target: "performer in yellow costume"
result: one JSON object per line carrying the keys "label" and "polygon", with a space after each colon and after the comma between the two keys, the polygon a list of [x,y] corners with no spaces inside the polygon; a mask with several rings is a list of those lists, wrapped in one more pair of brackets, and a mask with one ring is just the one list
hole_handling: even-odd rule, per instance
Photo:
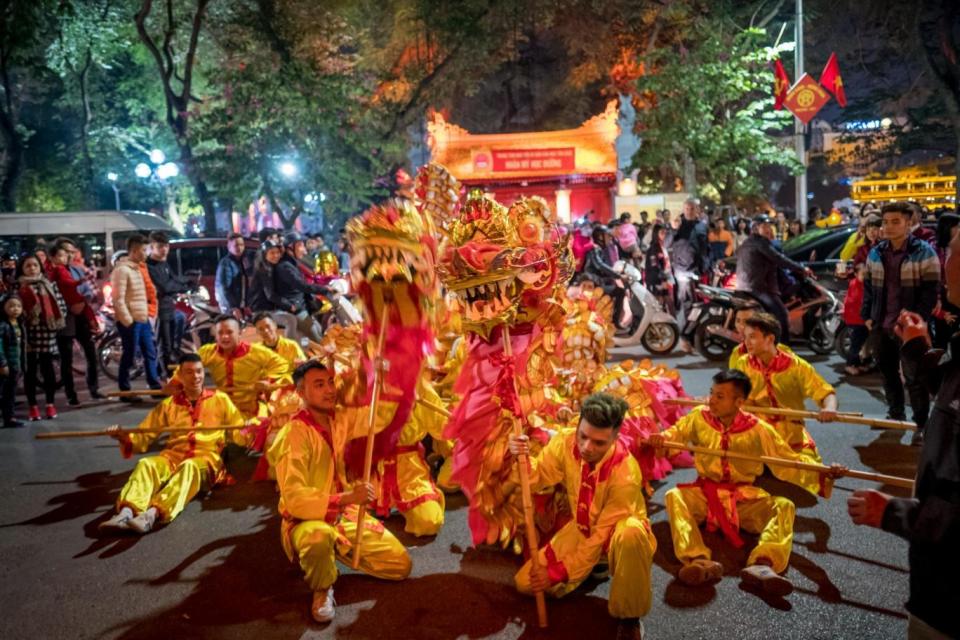
{"label": "performer in yellow costume", "polygon": [[[639,619],[649,611],[651,603],[651,568],[656,542],[648,521],[641,488],[642,480],[638,463],[618,439],[619,429],[629,405],[624,400],[604,393],[595,393],[583,400],[578,429],[563,431],[554,436],[536,458],[531,458],[531,489],[536,492],[559,484],[565,488],[574,518],[558,531],[539,552],[538,572],[529,560],[515,576],[516,586],[523,594],[541,590],[558,597],[568,594],[579,586],[598,562],[607,560],[612,578],[608,607],[610,615],[620,620],[619,636],[643,637]],[[513,455],[529,454],[529,436],[510,436],[509,447]]]}
{"label": "performer in yellow costume", "polygon": [[[240,341],[240,324],[233,316],[221,316],[213,327],[217,342],[201,346],[197,352],[218,388],[224,388],[236,406],[247,418],[266,415],[268,406],[258,398],[261,393],[268,393],[275,383],[287,383],[290,379],[288,362],[265,346]],[[172,393],[176,391],[177,382],[173,380],[168,390]]]}
{"label": "performer in yellow costume", "polygon": [[[733,369],[739,369],[741,361],[746,359],[749,355],[745,342],[741,342],[732,351],[728,361],[728,368]],[[752,308],[745,308],[738,311],[735,317],[735,327],[738,334],[743,337],[746,326],[745,321],[759,311]],[[788,346],[780,343],[778,337],[777,348],[789,354],[793,353],[792,349]]]}
{"label": "performer in yellow costume", "polygon": [[[665,497],[675,554],[683,564],[678,576],[685,584],[698,585],[723,577],[722,564],[711,560],[711,550],[704,544],[698,525],[706,520],[708,530],[720,530],[731,544],[741,548],[740,528],[759,535],[759,541],[748,557],[747,566],[740,574],[744,582],[774,595],[784,596],[792,592],[792,583],[780,574],[786,570],[792,546],[795,505],[786,498],[772,495],[752,484],[763,471],[763,463],[716,457],[697,453],[694,458],[698,476],[696,482],[679,485],[666,493]],[[780,436],[773,426],[740,409],[751,392],[751,382],[743,372],[727,369],[714,376],[708,407],[699,406],[662,433],[650,436],[646,442],[657,449],[666,441],[737,453],[768,456],[791,460],[804,460]],[[820,473],[773,465],[769,467],[775,476],[823,497],[829,497],[833,480],[846,470],[835,464],[828,478]]]}
{"label": "performer in yellow costume", "polygon": [[279,334],[277,324],[271,315],[266,312],[261,312],[253,316],[252,323],[256,329],[262,344],[288,362],[290,374],[297,365],[307,359],[300,345],[295,341],[284,337]]}
{"label": "performer in yellow costume", "polygon": [[[812,398],[820,408],[818,420],[822,422],[830,422],[836,419],[838,403],[835,389],[818,374],[813,366],[795,354],[784,349],[777,344],[781,326],[772,315],[765,313],[756,313],[745,321],[744,333],[748,356],[739,360],[734,368],[743,371],[751,381],[752,390],[746,404],[756,406],[803,410],[805,398]],[[821,463],[821,458],[813,439],[800,420],[771,417],[770,422],[793,449],[801,453],[809,462]]]}
{"label": "performer in yellow costume", "polygon": [[[276,461],[277,480],[280,492],[279,510],[282,516],[281,535],[283,547],[291,561],[298,560],[314,593],[311,609],[312,618],[322,623],[331,621],[336,613],[332,585],[338,576],[336,559],[347,562],[355,541],[359,504],[369,504],[376,498],[373,485],[359,482],[347,487],[343,462],[343,448],[347,439],[365,425],[366,411],[336,412],[337,394],[333,371],[317,360],[311,360],[297,368],[292,376],[305,406],[282,430],[270,452]],[[387,580],[402,580],[410,574],[411,562],[405,548],[377,519],[367,515],[363,523],[360,570],[369,575]]]}
{"label": "performer in yellow costume", "polygon": [[[159,455],[141,458],[121,492],[117,505],[118,514],[99,525],[102,530],[131,530],[141,534],[151,531],[157,521],[170,523],[201,488],[215,486],[226,474],[220,454],[228,439],[245,446],[238,430],[177,433],[169,435],[164,449]],[[203,426],[243,426],[244,418],[227,395],[221,392],[203,389],[204,371],[200,356],[186,353],[180,360],[177,377],[183,388],[156,406],[139,425],[139,429],[184,428]],[[109,429],[120,443],[123,456],[129,458],[134,451],[144,452],[160,434],[127,432],[116,426]]]}
{"label": "performer in yellow costume", "polygon": [[[375,508],[378,515],[388,517],[392,508],[398,510],[405,519],[405,531],[416,536],[429,536],[438,534],[444,523],[445,498],[433,481],[430,468],[425,460],[425,451],[422,442],[427,435],[431,435],[435,442],[442,442],[442,431],[447,418],[419,401],[414,407],[408,420],[401,430],[397,446],[393,454],[377,464],[376,474],[379,484]],[[443,407],[443,402],[433,388],[421,378],[417,388],[417,397],[435,406]]]}

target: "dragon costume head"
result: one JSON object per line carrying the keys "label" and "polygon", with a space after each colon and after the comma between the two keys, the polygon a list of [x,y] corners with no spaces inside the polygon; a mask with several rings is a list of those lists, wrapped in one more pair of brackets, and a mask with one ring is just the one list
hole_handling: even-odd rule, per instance
{"label": "dragon costume head", "polygon": [[572,265],[567,238],[545,201],[539,197],[521,198],[508,208],[475,191],[469,195],[456,218],[446,220],[444,227],[449,243],[438,264],[439,275],[446,287],[460,297],[464,304],[463,328],[487,339],[495,326],[532,321],[544,304],[571,275]]}

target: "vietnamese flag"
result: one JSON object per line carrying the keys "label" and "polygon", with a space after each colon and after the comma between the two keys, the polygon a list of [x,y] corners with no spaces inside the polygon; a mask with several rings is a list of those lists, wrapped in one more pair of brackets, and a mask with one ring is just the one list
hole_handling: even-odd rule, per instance
{"label": "vietnamese flag", "polygon": [[829,57],[819,80],[820,85],[829,91],[834,95],[841,107],[845,107],[847,102],[843,85],[835,52]]}
{"label": "vietnamese flag", "polygon": [[782,110],[790,84],[788,77],[781,60],[778,58],[774,63],[774,74],[775,82],[774,86],[775,110]]}

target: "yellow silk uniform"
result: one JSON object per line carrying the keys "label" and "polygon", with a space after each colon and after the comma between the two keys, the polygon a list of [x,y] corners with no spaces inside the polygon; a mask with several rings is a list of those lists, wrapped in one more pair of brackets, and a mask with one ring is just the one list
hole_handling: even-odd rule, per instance
{"label": "yellow silk uniform", "polygon": [[277,343],[273,348],[263,343],[259,343],[275,353],[285,360],[289,366],[288,372],[291,374],[298,364],[304,362],[307,358],[301,347],[296,341],[280,336]]}
{"label": "yellow silk uniform", "polygon": [[[749,356],[745,343],[740,343],[732,351],[728,361],[728,369],[741,369],[740,363],[745,360]],[[794,353],[790,347],[782,344],[778,343],[776,348],[789,354]]]}
{"label": "yellow silk uniform", "polygon": [[[373,482],[378,485],[378,498],[376,510],[380,516],[387,517],[392,509],[399,511],[405,518],[405,531],[417,536],[436,535],[444,524],[445,498],[433,482],[430,469],[425,460],[424,451],[421,441],[429,434],[439,441],[446,421],[445,417],[417,402],[401,431],[395,455],[378,462]],[[422,382],[417,387],[417,396],[435,405],[442,406],[442,402],[431,386]]]}
{"label": "yellow silk uniform", "polygon": [[247,417],[264,416],[267,412],[267,404],[259,401],[257,392],[252,386],[259,381],[280,382],[287,383],[291,381],[289,372],[290,366],[287,361],[263,345],[241,342],[231,355],[227,358],[216,344],[207,344],[200,347],[198,354],[201,358],[204,366],[213,379],[217,387],[232,387],[228,393],[238,409]]}
{"label": "yellow silk uniform", "polygon": [[[665,503],[669,518],[675,554],[685,564],[699,558],[711,559],[711,552],[703,541],[698,525],[706,519],[709,530],[720,529],[735,547],[743,545],[737,533],[740,528],[760,535],[759,542],[749,556],[747,564],[755,564],[758,558],[768,558],[778,574],[786,569],[791,551],[795,506],[789,499],[772,495],[751,483],[764,471],[762,463],[695,454],[695,464],[698,474],[697,482],[681,485],[666,492]],[[750,414],[741,412],[728,429],[703,406],[698,406],[661,434],[668,441],[757,456],[764,455],[800,461],[806,460],[785,442],[774,427]],[[775,476],[824,497],[829,497],[833,481],[818,473],[774,465],[769,468]]]}
{"label": "yellow silk uniform", "polygon": [[[160,521],[168,522],[174,519],[203,486],[212,487],[224,477],[225,473],[220,454],[228,439],[244,446],[240,430],[169,434],[164,450],[159,455],[141,458],[121,492],[116,509],[128,507],[136,514],[150,507],[157,508]],[[168,427],[223,426],[244,425],[244,418],[227,395],[221,392],[204,390],[194,406],[182,392],[165,399],[151,411],[141,423],[138,429],[155,429]],[[160,434],[131,432],[121,446],[124,457],[129,457],[134,451],[143,453]]]}
{"label": "yellow silk uniform", "polygon": [[[538,553],[541,566],[545,567],[552,586],[547,593],[559,597],[571,592],[585,579],[604,554],[608,558],[612,579],[608,607],[610,615],[616,618],[637,618],[647,614],[651,604],[651,566],[656,547],[656,539],[650,527],[641,490],[642,484],[641,472],[636,461],[618,440],[602,460],[592,467],[580,458],[575,430],[566,430],[555,435],[537,457],[530,459],[532,490],[536,492],[560,484],[565,487],[574,518],[558,531]],[[530,580],[531,563],[529,560],[514,577],[517,589],[523,593],[531,593]]]}
{"label": "yellow silk uniform", "polygon": [[[741,370],[751,379],[752,390],[746,404],[756,406],[805,410],[804,402],[807,397],[811,398],[820,406],[825,397],[835,393],[835,389],[820,376],[808,362],[778,344],[778,353],[767,367],[757,357],[747,356],[740,359],[734,368]],[[769,421],[793,449],[803,454],[807,461],[818,463],[822,462],[814,441],[800,420],[769,416]]]}
{"label": "yellow silk uniform", "polygon": [[[298,560],[313,591],[325,590],[334,583],[338,575],[336,558],[347,564],[356,537],[358,509],[355,504],[342,508],[338,498],[345,485],[342,461],[342,443],[357,427],[363,412],[346,412],[333,417],[333,434],[327,427],[316,422],[308,410],[302,410],[284,427],[269,452],[275,461],[277,478],[280,493],[279,510],[283,519],[281,526],[281,539],[284,550],[291,561]],[[410,574],[411,562],[405,548],[377,519],[368,515],[364,518],[360,570],[369,575],[390,580],[402,580]]]}

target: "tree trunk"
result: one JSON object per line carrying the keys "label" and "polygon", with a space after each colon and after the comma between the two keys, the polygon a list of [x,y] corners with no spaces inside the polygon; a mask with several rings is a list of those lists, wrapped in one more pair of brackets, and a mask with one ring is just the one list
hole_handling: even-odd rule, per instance
{"label": "tree trunk", "polygon": [[4,103],[0,107],[0,136],[2,136],[4,150],[3,154],[2,173],[0,177],[0,210],[7,212],[16,212],[16,192],[20,178],[23,172],[24,156],[24,142],[20,133],[17,129],[17,111],[19,107],[15,94],[15,90],[8,71],[6,57],[0,61],[0,78],[4,91]]}
{"label": "tree trunk", "polygon": [[82,111],[80,133],[83,162],[83,175],[86,186],[86,198],[88,208],[98,208],[96,187],[92,155],[89,142],[89,131],[92,120],[92,110],[88,90],[88,76],[92,61],[92,55],[89,49],[84,59],[84,64],[77,77],[81,100]]}

